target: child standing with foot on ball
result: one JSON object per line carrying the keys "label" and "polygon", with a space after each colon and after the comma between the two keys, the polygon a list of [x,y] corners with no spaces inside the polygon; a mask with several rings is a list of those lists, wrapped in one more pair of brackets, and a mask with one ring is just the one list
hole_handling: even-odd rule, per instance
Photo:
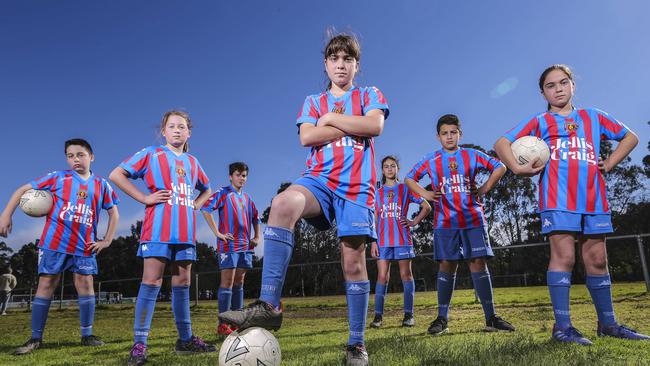
{"label": "child standing with foot on ball", "polygon": [[[422,197],[434,203],[434,259],[440,263],[437,277],[438,299],[438,316],[430,325],[428,332],[433,335],[439,335],[448,331],[448,311],[454,289],[457,269],[460,261],[467,261],[474,287],[482,306],[485,317],[485,331],[515,331],[514,327],[495,313],[491,278],[487,266],[487,259],[493,256],[486,225],[481,197],[488,193],[505,173],[506,169],[501,162],[475,149],[459,147],[459,140],[462,135],[461,122],[456,115],[448,114],[441,117],[437,123],[437,136],[443,148],[427,155],[408,174],[406,180],[408,187]],[[490,176],[482,186],[476,188],[475,179],[480,168],[490,171]],[[425,175],[429,177],[434,191],[427,191],[417,183]]]}
{"label": "child standing with foot on ball", "polygon": [[221,321],[243,328],[255,326],[278,330],[282,323],[281,295],[286,272],[293,250],[293,230],[297,221],[303,218],[320,230],[327,230],[335,220],[339,238],[348,307],[349,336],[346,348],[346,362],[350,365],[368,365],[368,356],[363,342],[370,287],[366,269],[365,244],[376,238],[374,209],[376,174],[373,138],[380,135],[389,112],[387,103],[379,89],[372,87],[357,87],[353,82],[360,65],[361,51],[356,37],[340,34],[330,39],[324,50],[323,64],[330,83],[324,92],[308,96],[305,100],[296,122],[301,144],[311,149],[304,175],[273,199],[267,228],[264,232],[264,259],[260,300],[241,311],[231,311],[219,315]]}
{"label": "child standing with foot on ball", "polygon": [[[122,163],[111,173],[110,178],[118,187],[134,199],[145,205],[145,216],[142,226],[138,256],[143,258],[143,275],[135,306],[134,342],[128,361],[128,365],[143,365],[147,360],[147,341],[157,298],[162,283],[165,268],[168,263],[172,266],[172,308],[179,337],[175,348],[176,354],[190,354],[216,351],[216,347],[205,343],[202,339],[192,333],[190,314],[190,287],[192,262],[196,261],[195,238],[195,207],[201,207],[211,194],[208,179],[198,160],[188,153],[188,140],[191,134],[192,124],[188,114],[181,111],[170,111],[164,114],[160,126],[160,132],[166,141],[164,145],[144,148]],[[143,192],[134,185],[130,179],[144,179],[148,193]],[[194,189],[201,193],[194,199]]]}
{"label": "child standing with foot on ball", "polygon": [[[566,65],[559,64],[548,67],[541,75],[539,81],[540,91],[547,103],[547,110],[523,121],[498,140],[494,147],[502,161],[516,174],[522,176],[532,176],[541,172],[539,183],[539,208],[542,224],[542,233],[549,236],[551,255],[547,275],[547,283],[555,317],[552,339],[562,342],[592,345],[591,341],[580,333],[571,323],[569,306],[572,269],[575,263],[576,240],[583,259],[586,276],[586,285],[592,298],[598,318],[597,335],[634,340],[649,340],[650,338],[618,323],[614,314],[605,242],[606,234],[613,232],[604,176],[626,157],[638,143],[636,135],[624,125],[605,112],[592,108],[583,109],[575,107],[572,102],[575,89],[572,70]],[[550,160],[546,165],[538,166],[532,161],[525,165],[519,165],[511,149],[512,142],[521,137],[529,135],[543,139],[550,147]],[[611,155],[604,159],[600,157],[600,146],[603,139],[619,141],[618,145]]]}

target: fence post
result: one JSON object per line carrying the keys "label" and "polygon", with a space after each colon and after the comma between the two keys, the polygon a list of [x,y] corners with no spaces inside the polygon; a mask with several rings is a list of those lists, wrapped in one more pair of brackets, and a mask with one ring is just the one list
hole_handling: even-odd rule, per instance
{"label": "fence post", "polygon": [[61,280],[60,285],[61,283],[61,288],[59,304],[59,310],[63,309],[62,308],[62,306],[64,291],[64,286],[65,272],[64,270],[61,274]]}
{"label": "fence post", "polygon": [[30,293],[29,300],[27,304],[27,310],[31,310],[31,304],[33,300],[33,287],[30,287]]}
{"label": "fence post", "polygon": [[199,300],[199,274],[197,273],[195,273],[195,306],[198,306]]}
{"label": "fence post", "polygon": [[637,238],[637,242],[642,268],[644,278],[647,292],[650,292],[650,276],[648,272],[647,262],[646,261],[643,243],[643,241],[640,235],[637,235],[636,238]]}
{"label": "fence post", "polygon": [[98,289],[96,297],[96,303],[99,304],[101,303],[101,281],[99,281],[98,284]]}
{"label": "fence post", "polygon": [[524,286],[527,287],[527,273],[524,273],[523,277],[524,279]]}

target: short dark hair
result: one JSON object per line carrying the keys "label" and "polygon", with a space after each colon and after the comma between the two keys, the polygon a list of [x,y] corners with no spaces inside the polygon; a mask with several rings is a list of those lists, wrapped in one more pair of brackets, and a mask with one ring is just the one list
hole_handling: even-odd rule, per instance
{"label": "short dark hair", "polygon": [[66,141],[65,142],[64,153],[67,154],[67,148],[72,145],[75,145],[80,146],[84,148],[91,154],[93,154],[93,151],[91,146],[86,140],[79,138],[73,138],[75,139],[70,139]]}
{"label": "short dark hair", "polygon": [[234,162],[229,165],[229,175],[231,175],[235,172],[238,171],[242,173],[247,171],[248,173],[249,169],[246,163],[242,162]]}
{"label": "short dark hair", "polygon": [[457,115],[451,114],[446,114],[439,118],[436,128],[437,128],[437,132],[439,135],[442,124],[443,125],[452,125],[457,126],[458,129],[461,130],[461,124],[460,120]]}

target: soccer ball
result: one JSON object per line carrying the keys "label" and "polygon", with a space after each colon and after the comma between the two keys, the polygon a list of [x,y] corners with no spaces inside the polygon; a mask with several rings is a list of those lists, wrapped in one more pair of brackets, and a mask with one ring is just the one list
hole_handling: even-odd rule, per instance
{"label": "soccer ball", "polygon": [[531,161],[538,161],[534,166],[541,166],[546,164],[550,156],[550,151],[548,145],[541,139],[535,136],[523,136],[512,143],[511,148],[514,155],[520,165],[524,165]]}
{"label": "soccer ball", "polygon": [[279,344],[277,340],[270,332],[265,329],[256,327],[251,327],[240,332],[236,331],[230,334],[225,340],[221,346],[219,357],[219,366],[279,366],[281,361],[281,352]]}
{"label": "soccer ball", "polygon": [[47,215],[51,210],[53,203],[52,195],[47,191],[30,189],[23,194],[20,199],[19,205],[24,213],[32,217],[41,217]]}

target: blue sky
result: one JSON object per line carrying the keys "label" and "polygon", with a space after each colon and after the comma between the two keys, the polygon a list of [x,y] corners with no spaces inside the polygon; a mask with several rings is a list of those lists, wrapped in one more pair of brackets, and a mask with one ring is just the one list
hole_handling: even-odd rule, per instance
{"label": "blue sky", "polygon": [[[325,83],[321,54],[327,27],[356,32],[362,44],[361,72],[356,83],[380,87],[392,108],[383,133],[377,140],[377,155],[396,154],[402,159],[403,174],[424,154],[436,147],[433,122],[444,113],[457,113],[464,122],[464,142],[489,147],[506,130],[546,106],[536,86],[539,73],[551,63],[568,63],[577,75],[577,106],[594,106],[607,111],[637,132],[642,142],[632,155],[637,163],[646,153],[650,107],[647,89],[650,84],[650,51],[646,36],[649,1],[462,1],[339,1],[317,2],[295,1],[65,1],[5,0],[0,3],[0,107],[2,111],[3,170],[0,193],[3,204],[17,187],[49,171],[67,168],[63,153],[63,141],[74,136],[89,139],[96,153],[94,173],[106,176],[123,159],[145,146],[158,143],[156,126],[164,111],[174,108],[187,109],[195,123],[190,150],[198,157],[216,187],[227,183],[227,163],[243,159],[251,168],[248,190],[262,211],[267,206],[280,183],[299,177],[308,151],[299,144],[294,121],[305,96],[321,91]],[[14,214],[14,232],[7,242],[15,248],[39,236],[43,220]],[[143,208],[122,193],[120,235],[143,214]],[[207,227],[199,217],[199,240],[212,242]]]}

